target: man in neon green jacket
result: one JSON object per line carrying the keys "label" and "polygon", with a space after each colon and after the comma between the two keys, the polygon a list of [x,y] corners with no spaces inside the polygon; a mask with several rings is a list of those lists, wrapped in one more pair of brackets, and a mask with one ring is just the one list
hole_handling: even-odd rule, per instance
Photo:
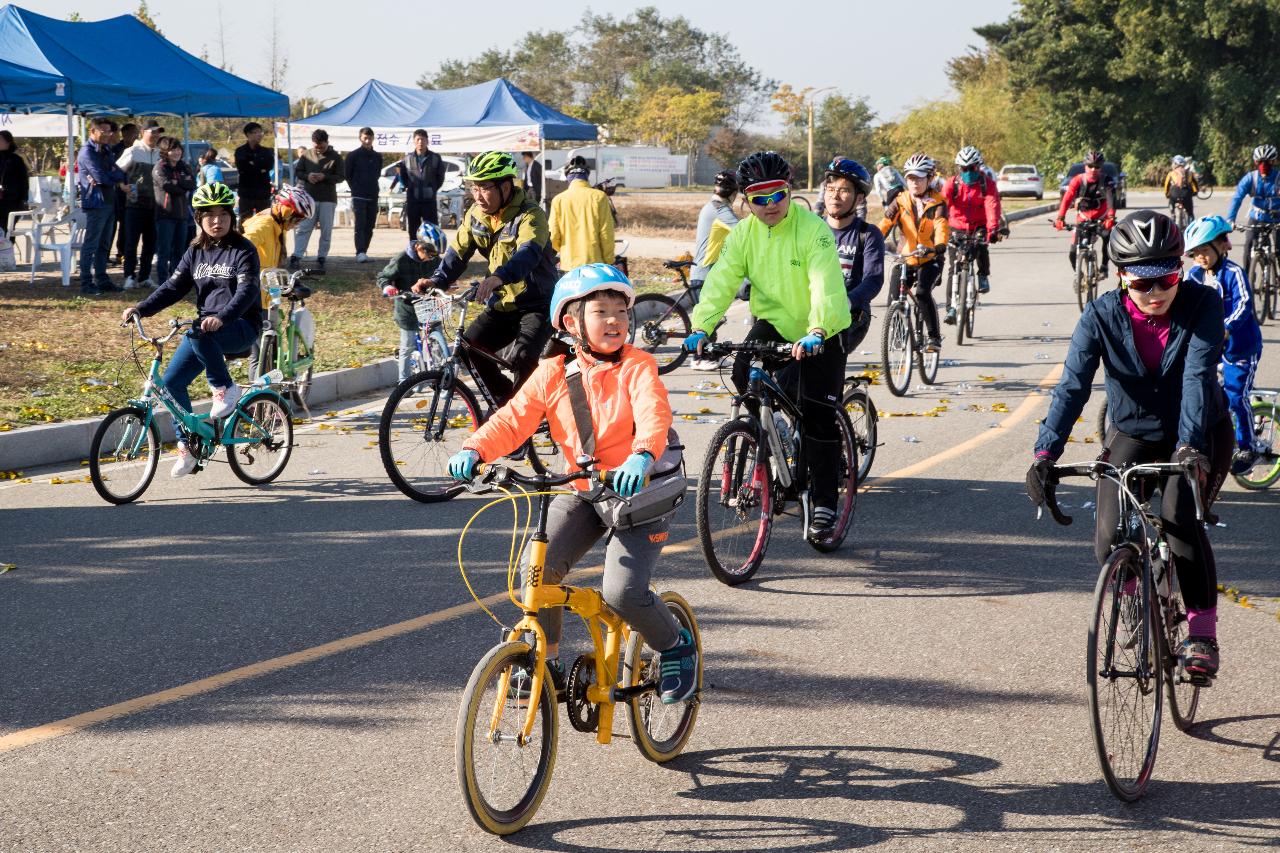
{"label": "man in neon green jacket", "polygon": [[[789,203],[791,167],[775,152],[759,152],[749,157],[738,166],[738,181],[748,200],[752,216],[738,224],[726,239],[720,257],[707,278],[692,317],[693,333],[686,342],[688,350],[698,353],[732,301],[743,278],[751,279],[750,309],[757,319],[745,341],[792,342],[796,377],[805,394],[801,406],[808,453],[813,511],[808,536],[816,541],[829,537],[834,529],[838,489],[840,437],[836,413],[844,378],[845,358],[838,335],[852,322],[839,259],[829,226],[812,212]],[[740,354],[733,365],[733,381],[740,392],[746,388],[751,359]]]}

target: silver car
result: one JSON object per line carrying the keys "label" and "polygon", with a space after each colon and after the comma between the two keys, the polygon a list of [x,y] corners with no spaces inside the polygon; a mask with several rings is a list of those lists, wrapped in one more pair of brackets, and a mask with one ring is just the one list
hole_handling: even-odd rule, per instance
{"label": "silver car", "polygon": [[1038,200],[1044,199],[1044,179],[1034,164],[1012,164],[1003,166],[997,178],[997,189],[1001,196],[1013,196],[1022,195],[1031,196]]}

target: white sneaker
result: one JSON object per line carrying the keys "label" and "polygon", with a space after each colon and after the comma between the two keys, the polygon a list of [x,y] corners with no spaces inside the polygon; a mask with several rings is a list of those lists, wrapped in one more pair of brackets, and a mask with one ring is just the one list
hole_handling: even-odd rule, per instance
{"label": "white sneaker", "polygon": [[365,253],[358,253],[355,259],[357,263],[365,263],[369,261],[369,256]]}
{"label": "white sneaker", "polygon": [[159,284],[150,277],[140,284],[150,289],[155,289]]}
{"label": "white sneaker", "polygon": [[715,371],[720,368],[720,359],[712,359],[694,358],[690,366],[695,370],[702,371]]}
{"label": "white sneaker", "polygon": [[123,285],[123,290],[131,290],[139,288],[139,284],[134,276],[127,276]]}
{"label": "white sneaker", "polygon": [[228,388],[219,388],[213,389],[213,404],[210,410],[210,416],[215,419],[225,418],[234,411],[242,395],[241,389],[236,383]]}
{"label": "white sneaker", "polygon": [[197,465],[197,461],[185,443],[179,442],[177,446],[178,459],[171,471],[171,478],[177,478],[185,476],[193,472]]}

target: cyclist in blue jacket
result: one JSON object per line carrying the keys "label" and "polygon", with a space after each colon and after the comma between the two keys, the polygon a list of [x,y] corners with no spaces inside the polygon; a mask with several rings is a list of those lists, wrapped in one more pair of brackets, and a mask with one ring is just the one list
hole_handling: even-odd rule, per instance
{"label": "cyclist in blue jacket", "polygon": [[[1280,176],[1276,172],[1277,148],[1271,144],[1264,144],[1254,148],[1253,157],[1256,168],[1241,178],[1231,201],[1226,217],[1228,221],[1234,224],[1245,196],[1252,198],[1249,214],[1249,223],[1280,223]],[[1247,231],[1243,246],[1244,260],[1244,270],[1247,277],[1250,273],[1251,247],[1254,236],[1253,231]],[[1277,248],[1276,235],[1272,233],[1273,250]]]}
{"label": "cyclist in blue jacket", "polygon": [[1226,256],[1231,247],[1228,236],[1232,229],[1228,220],[1216,215],[1196,219],[1187,230],[1185,241],[1187,253],[1196,262],[1186,275],[1187,280],[1213,286],[1223,299],[1226,337],[1221,361],[1224,387],[1230,408],[1235,418],[1235,435],[1238,449],[1232,463],[1232,474],[1246,473],[1257,460],[1250,398],[1263,344],[1261,330],[1253,311],[1253,295],[1245,272]]}

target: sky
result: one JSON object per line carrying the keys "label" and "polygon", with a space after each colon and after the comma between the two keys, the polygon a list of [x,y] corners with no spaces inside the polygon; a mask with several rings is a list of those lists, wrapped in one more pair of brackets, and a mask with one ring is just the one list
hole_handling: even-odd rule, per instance
{"label": "sky", "polygon": [[[406,86],[447,59],[474,57],[487,48],[515,43],[526,30],[573,29],[584,10],[624,17],[640,3],[621,0],[542,4],[493,0],[484,3],[389,0],[285,0],[148,0],[149,10],[165,36],[196,56],[206,49],[212,62],[219,64],[219,8],[230,71],[261,83],[267,76],[273,7],[278,17],[282,45],[289,63],[284,92],[295,98],[307,93],[331,103],[342,98],[371,77]],[[946,61],[981,41],[971,27],[1006,19],[1017,5],[1016,0],[921,0],[905,5],[857,0],[843,4],[810,0],[766,4],[760,0],[733,3],[722,0],[652,0],[664,16],[684,15],[696,28],[728,35],[744,59],[768,77],[798,88],[833,86],[850,97],[866,96],[881,120],[894,119],[921,102],[947,96],[950,89],[944,73]],[[139,0],[22,0],[17,4],[41,14],[63,18],[76,11],[90,21],[135,12]],[[898,35],[907,28],[917,33],[914,47],[906,52]],[[759,127],[773,126],[766,107]],[[861,17],[866,23],[848,26]]]}

